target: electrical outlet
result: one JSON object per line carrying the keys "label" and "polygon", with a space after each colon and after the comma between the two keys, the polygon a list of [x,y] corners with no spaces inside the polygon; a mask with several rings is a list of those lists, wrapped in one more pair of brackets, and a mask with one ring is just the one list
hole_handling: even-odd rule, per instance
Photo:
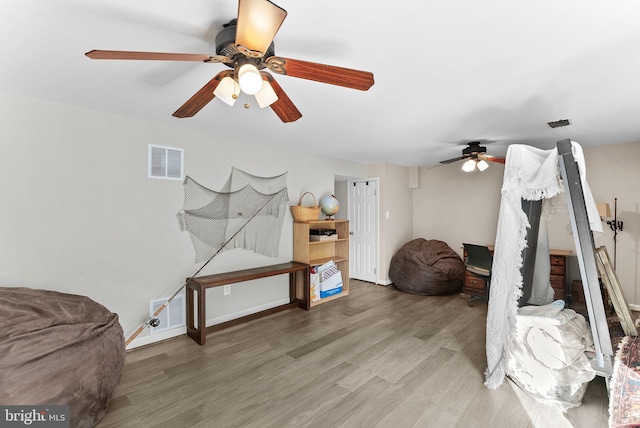
{"label": "electrical outlet", "polygon": [[231,293],[231,285],[229,284],[223,286],[223,295],[230,295]]}

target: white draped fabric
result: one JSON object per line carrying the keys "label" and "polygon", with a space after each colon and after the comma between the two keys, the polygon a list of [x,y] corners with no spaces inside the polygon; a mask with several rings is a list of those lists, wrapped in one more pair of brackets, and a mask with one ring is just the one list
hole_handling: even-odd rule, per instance
{"label": "white draped fabric", "polygon": [[[522,294],[522,276],[520,270],[523,263],[522,252],[526,245],[526,231],[530,226],[526,215],[521,206],[521,200],[543,200],[543,216],[568,211],[565,197],[555,197],[564,192],[560,174],[557,149],[544,150],[524,145],[511,145],[508,149],[501,193],[501,203],[497,229],[487,318],[486,335],[487,368],[485,374],[485,385],[493,390],[504,382],[505,373],[505,343],[514,331],[519,300]],[[592,231],[602,231],[602,227],[596,206],[585,178],[586,174],[583,152],[579,144],[572,142],[572,152],[578,166],[589,219]],[[534,296],[548,296],[548,290],[534,290]],[[540,242],[544,245],[544,237]]]}

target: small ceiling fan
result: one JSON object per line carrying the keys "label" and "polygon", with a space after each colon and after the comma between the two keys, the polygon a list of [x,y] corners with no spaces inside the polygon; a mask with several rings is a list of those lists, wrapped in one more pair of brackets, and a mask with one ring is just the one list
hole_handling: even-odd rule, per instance
{"label": "small ceiling fan", "polygon": [[374,84],[373,73],[275,56],[273,39],[287,15],[286,11],[268,0],[239,0],[238,16],[225,25],[215,38],[216,48],[216,55],[204,54],[171,53],[101,50],[93,50],[84,54],[91,59],[126,60],[197,61],[209,63],[222,63],[232,69],[221,71],[177,110],[173,113],[173,117],[182,118],[194,116],[216,96],[229,105],[233,105],[241,92],[255,96],[260,108],[269,106],[285,124],[299,119],[302,115],[270,73],[261,70],[266,68],[273,73],[366,91]]}
{"label": "small ceiling fan", "polygon": [[447,164],[466,159],[466,162],[462,165],[461,169],[466,172],[483,171],[487,169],[489,165],[487,161],[505,164],[505,158],[486,155],[486,147],[481,146],[479,141],[468,142],[468,146],[462,150],[462,156],[442,161],[439,162],[442,164]]}

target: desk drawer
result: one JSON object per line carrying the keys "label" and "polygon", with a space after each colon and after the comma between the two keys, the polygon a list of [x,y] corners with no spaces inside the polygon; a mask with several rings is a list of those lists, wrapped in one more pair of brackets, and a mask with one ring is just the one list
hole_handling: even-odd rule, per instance
{"label": "desk drawer", "polygon": [[564,293],[564,289],[553,288],[554,294],[554,300],[564,300],[565,298]]}
{"label": "desk drawer", "polygon": [[464,278],[464,285],[466,288],[470,288],[479,290],[484,291],[486,288],[486,282],[483,280],[477,277],[470,275],[465,275]]}
{"label": "desk drawer", "polygon": [[565,289],[565,277],[562,275],[550,275],[550,283],[553,288]]}

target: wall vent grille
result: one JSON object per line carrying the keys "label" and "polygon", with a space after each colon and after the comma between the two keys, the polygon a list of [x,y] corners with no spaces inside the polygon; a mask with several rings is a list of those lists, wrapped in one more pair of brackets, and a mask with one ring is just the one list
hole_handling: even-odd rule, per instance
{"label": "wall vent grille", "polygon": [[569,120],[567,119],[561,119],[563,120],[559,120],[547,123],[550,128],[555,128],[567,126],[571,124]]}
{"label": "wall vent grille", "polygon": [[[183,294],[178,294],[157,317],[160,322],[157,327],[150,326],[150,334],[153,334],[176,328],[181,327],[186,325],[185,312],[185,299]],[[150,316],[167,301],[169,297],[149,301],[150,303]]]}
{"label": "wall vent grille", "polygon": [[150,144],[148,146],[148,178],[154,178],[176,180],[184,180],[184,150],[180,148],[169,147]]}

